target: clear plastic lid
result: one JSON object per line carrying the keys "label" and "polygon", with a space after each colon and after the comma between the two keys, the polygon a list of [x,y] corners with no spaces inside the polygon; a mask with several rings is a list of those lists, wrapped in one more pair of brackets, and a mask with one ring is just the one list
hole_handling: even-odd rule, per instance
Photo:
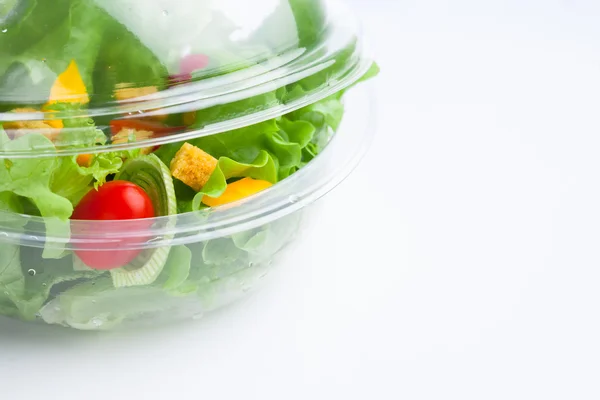
{"label": "clear plastic lid", "polygon": [[[360,77],[371,64],[363,56],[356,21],[338,1],[314,0],[256,0],[250,3],[230,0],[7,0],[0,3],[0,123],[10,139],[32,132],[42,133],[52,140],[31,149],[22,150],[0,144],[0,158],[38,156],[119,150],[132,147],[153,146],[203,135],[213,134],[272,118],[319,100],[346,87]],[[135,135],[119,135],[126,129]]]}

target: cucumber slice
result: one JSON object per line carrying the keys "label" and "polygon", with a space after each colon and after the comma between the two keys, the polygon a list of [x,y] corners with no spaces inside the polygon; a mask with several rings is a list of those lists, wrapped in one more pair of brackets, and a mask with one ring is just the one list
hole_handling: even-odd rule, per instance
{"label": "cucumber slice", "polygon": [[[175,215],[177,211],[177,204],[173,182],[169,168],[155,155],[151,154],[126,161],[116,179],[129,181],[135,183],[147,192],[152,201],[157,216]],[[157,248],[144,250],[129,265],[110,271],[115,288],[124,287],[146,285],[153,283],[161,273],[167,261],[171,247],[164,246]],[[168,241],[173,235],[165,237]]]}
{"label": "cucumber slice", "polygon": [[[81,330],[107,330],[115,327],[126,320],[134,320],[158,313],[173,310],[182,302],[181,298],[172,296],[160,288],[151,286],[123,288],[115,288],[110,278],[100,278],[93,281],[84,282],[70,288],[44,306],[40,312],[42,319],[49,324],[56,324],[75,328]],[[197,301],[196,297],[190,296],[189,301]]]}

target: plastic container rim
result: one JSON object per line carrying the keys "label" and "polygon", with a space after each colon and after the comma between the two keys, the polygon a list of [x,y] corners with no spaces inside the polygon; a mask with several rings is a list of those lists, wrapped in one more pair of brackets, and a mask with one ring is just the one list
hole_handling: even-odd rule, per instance
{"label": "plastic container rim", "polygon": [[[62,234],[46,234],[48,218],[0,211],[0,241],[38,248],[73,250],[78,243],[85,243],[88,250],[95,243],[103,245],[97,249],[106,250],[108,244],[114,243],[114,249],[125,249],[154,248],[208,240],[233,234],[258,227],[296,211],[317,200],[341,183],[356,167],[366,152],[374,135],[373,118],[375,104],[370,82],[358,86],[346,94],[347,105],[353,104],[364,113],[363,127],[348,127],[352,111],[347,111],[339,131],[333,137],[325,149],[313,160],[300,170],[263,192],[239,201],[222,206],[201,211],[153,218],[151,228],[143,231],[132,229],[139,220],[113,221],[67,221],[62,227]],[[340,161],[336,160],[336,166],[326,168],[336,150],[347,142],[349,147]],[[89,227],[101,228],[102,234],[70,234],[71,229],[77,227],[78,232],[93,232]],[[148,239],[141,243],[132,243],[131,239],[142,238]],[[366,60],[363,74],[372,63]],[[318,171],[329,171],[324,174]],[[10,227],[5,224],[11,222]]]}
{"label": "plastic container rim", "polygon": [[[327,48],[330,43],[324,40],[316,49],[294,48],[279,54],[275,57],[247,69],[230,73],[225,79],[219,76],[172,87],[167,90],[118,104],[86,109],[85,114],[75,115],[64,112],[50,111],[22,112],[18,114],[19,121],[39,121],[108,116],[119,114],[119,120],[136,119],[142,117],[175,114],[206,109],[216,105],[233,103],[267,93],[314,75],[334,65],[336,61],[331,49],[315,59],[310,59],[314,52]],[[135,142],[97,146],[57,148],[41,148],[34,151],[12,151],[8,153],[0,153],[0,158],[17,158],[70,156],[86,153],[103,153],[133,149],[139,147],[153,147],[216,134],[259,123],[294,111],[316,102],[346,88],[362,76],[370,64],[370,60],[364,59],[364,54],[361,24],[354,13],[340,0],[328,0],[327,5],[331,20],[335,22],[343,21],[343,28],[353,32],[356,59],[342,74],[327,82],[326,86],[317,91],[285,103],[271,106],[265,109],[225,121],[211,123],[205,126],[175,133],[147,139],[142,142]],[[0,122],[13,121],[15,117],[14,113],[0,111]],[[249,70],[261,71],[250,74]]]}

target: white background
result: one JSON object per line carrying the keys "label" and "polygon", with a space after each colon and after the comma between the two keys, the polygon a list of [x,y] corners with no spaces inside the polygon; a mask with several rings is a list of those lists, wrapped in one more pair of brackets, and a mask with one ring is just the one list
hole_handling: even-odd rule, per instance
{"label": "white background", "polygon": [[322,217],[283,267],[274,270],[264,288],[246,301],[198,321],[146,332],[73,335],[62,330],[40,330],[15,322],[0,322],[0,397],[8,399],[223,399],[600,399],[600,268],[600,167],[600,2],[577,0],[508,0],[502,1],[450,0],[353,0],[352,4],[360,13],[383,71],[376,84],[379,104],[378,136],[366,160],[342,186],[321,202]]}

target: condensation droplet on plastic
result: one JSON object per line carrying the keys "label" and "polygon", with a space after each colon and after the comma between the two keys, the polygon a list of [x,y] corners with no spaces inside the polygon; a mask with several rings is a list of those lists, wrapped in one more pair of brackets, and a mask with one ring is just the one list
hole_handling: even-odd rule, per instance
{"label": "condensation droplet on plastic", "polygon": [[1,29],[3,30],[0,32],[5,33],[9,30],[7,28],[3,28],[5,29]]}
{"label": "condensation droplet on plastic", "polygon": [[91,285],[93,286],[97,283],[94,281],[90,283],[92,284]]}
{"label": "condensation droplet on plastic", "polygon": [[6,232],[0,232],[0,236],[5,237],[9,237],[9,234]]}
{"label": "condensation droplet on plastic", "polygon": [[163,10],[162,12],[163,16],[168,16],[169,14],[168,10]]}
{"label": "condensation droplet on plastic", "polygon": [[48,285],[46,283],[42,283],[42,287],[46,287]]}
{"label": "condensation droplet on plastic", "polygon": [[243,280],[240,284],[242,292],[248,292],[251,288],[252,287],[245,282]]}
{"label": "condensation droplet on plastic", "polygon": [[98,302],[95,300],[90,301],[93,303],[91,304],[95,304]]}
{"label": "condensation droplet on plastic", "polygon": [[59,312],[61,311],[61,308],[59,306],[55,306],[54,309],[54,311]]}
{"label": "condensation droplet on plastic", "polygon": [[250,268],[254,267],[255,263],[254,265],[254,262],[249,262],[248,267]]}
{"label": "condensation droplet on plastic", "polygon": [[289,195],[288,201],[293,204],[298,202],[300,199],[299,197],[295,195],[291,195],[290,197]]}
{"label": "condensation droplet on plastic", "polygon": [[4,294],[5,296],[9,296],[11,294],[7,291],[5,291]]}
{"label": "condensation droplet on plastic", "polygon": [[29,268],[28,273],[31,276],[35,276],[37,273],[38,272],[34,269],[30,269]]}
{"label": "condensation droplet on plastic", "polygon": [[147,243],[150,244],[155,243],[159,243],[164,240],[164,237],[160,236],[158,236],[151,239],[147,240]]}
{"label": "condensation droplet on plastic", "polygon": [[199,320],[203,318],[204,317],[204,313],[202,312],[200,312],[195,314],[192,317],[193,320]]}
{"label": "condensation droplet on plastic", "polygon": [[[261,279],[268,275],[270,271],[268,268],[266,269],[264,269],[259,276],[259,279]],[[269,268],[271,265],[270,261],[268,264]]]}
{"label": "condensation droplet on plastic", "polygon": [[47,59],[46,58],[42,58],[41,62],[42,61],[44,63],[46,63]]}
{"label": "condensation droplet on plastic", "polygon": [[103,321],[99,318],[96,317],[91,320],[92,325],[96,326],[94,327],[99,327],[103,325]]}

